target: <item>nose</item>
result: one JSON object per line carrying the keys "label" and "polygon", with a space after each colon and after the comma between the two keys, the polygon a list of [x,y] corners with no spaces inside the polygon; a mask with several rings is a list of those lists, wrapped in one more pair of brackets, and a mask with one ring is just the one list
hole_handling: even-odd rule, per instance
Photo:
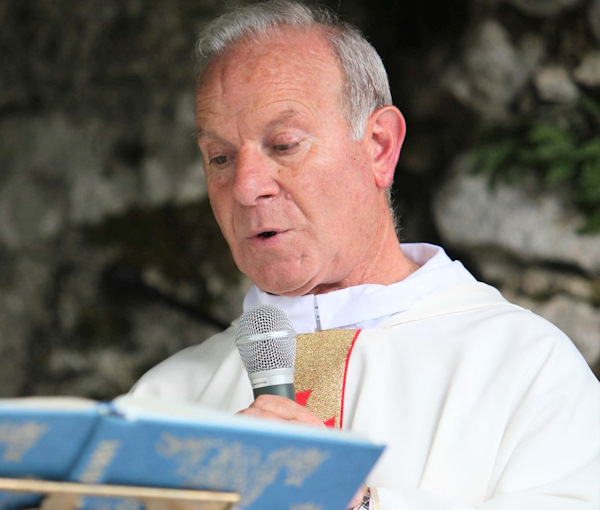
{"label": "nose", "polygon": [[258,150],[251,148],[247,148],[238,152],[233,185],[233,193],[236,200],[241,204],[245,206],[251,206],[256,205],[258,201],[275,196],[279,191],[279,186],[276,180],[277,169],[275,164]]}

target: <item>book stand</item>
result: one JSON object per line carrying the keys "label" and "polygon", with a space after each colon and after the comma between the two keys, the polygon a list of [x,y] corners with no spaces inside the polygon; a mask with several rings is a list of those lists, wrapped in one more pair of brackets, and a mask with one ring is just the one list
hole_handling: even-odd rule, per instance
{"label": "book stand", "polygon": [[47,495],[39,509],[44,510],[64,510],[75,509],[79,496],[96,496],[126,498],[133,498],[142,502],[147,510],[231,510],[240,499],[237,493],[196,490],[113,485],[101,485],[65,482],[59,482],[29,479],[0,478],[0,491],[9,491],[39,493]]}

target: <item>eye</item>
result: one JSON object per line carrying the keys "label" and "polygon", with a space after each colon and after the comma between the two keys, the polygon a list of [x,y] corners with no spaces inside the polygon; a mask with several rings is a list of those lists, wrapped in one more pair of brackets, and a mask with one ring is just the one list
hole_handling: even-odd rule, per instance
{"label": "eye", "polygon": [[273,150],[277,152],[283,152],[291,150],[298,146],[299,145],[296,141],[296,143],[277,144],[273,146]]}
{"label": "eye", "polygon": [[270,144],[270,152],[274,155],[279,156],[283,156],[294,155],[299,149],[303,142],[297,137],[284,136],[286,137],[279,137]]}
{"label": "eye", "polygon": [[216,156],[209,159],[209,164],[212,166],[221,166],[225,165],[228,161],[228,157],[224,155],[218,155],[220,156]]}

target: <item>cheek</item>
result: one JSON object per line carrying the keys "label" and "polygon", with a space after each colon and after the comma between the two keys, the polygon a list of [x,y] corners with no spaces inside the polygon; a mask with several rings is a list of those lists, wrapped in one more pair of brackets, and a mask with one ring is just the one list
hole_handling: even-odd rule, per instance
{"label": "cheek", "polygon": [[220,172],[212,171],[205,171],[205,179],[209,195],[223,194],[227,192],[232,186],[232,176],[231,172],[224,171]]}
{"label": "cheek", "polygon": [[225,238],[228,239],[229,227],[231,223],[229,219],[231,217],[232,205],[228,197],[229,195],[221,188],[215,188],[209,185],[207,190],[210,205],[214,216]]}

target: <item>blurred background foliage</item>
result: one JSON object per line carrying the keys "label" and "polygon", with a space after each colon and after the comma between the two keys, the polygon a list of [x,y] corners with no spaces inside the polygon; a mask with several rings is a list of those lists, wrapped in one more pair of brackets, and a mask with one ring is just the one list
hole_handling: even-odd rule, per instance
{"label": "blurred background foliage", "polygon": [[542,188],[560,189],[587,217],[581,232],[594,233],[600,232],[600,137],[600,104],[588,96],[581,96],[575,108],[558,112],[540,112],[539,118],[519,117],[506,124],[485,129],[473,145],[472,151],[476,169],[488,175],[491,184],[501,181],[513,182],[534,175]]}

